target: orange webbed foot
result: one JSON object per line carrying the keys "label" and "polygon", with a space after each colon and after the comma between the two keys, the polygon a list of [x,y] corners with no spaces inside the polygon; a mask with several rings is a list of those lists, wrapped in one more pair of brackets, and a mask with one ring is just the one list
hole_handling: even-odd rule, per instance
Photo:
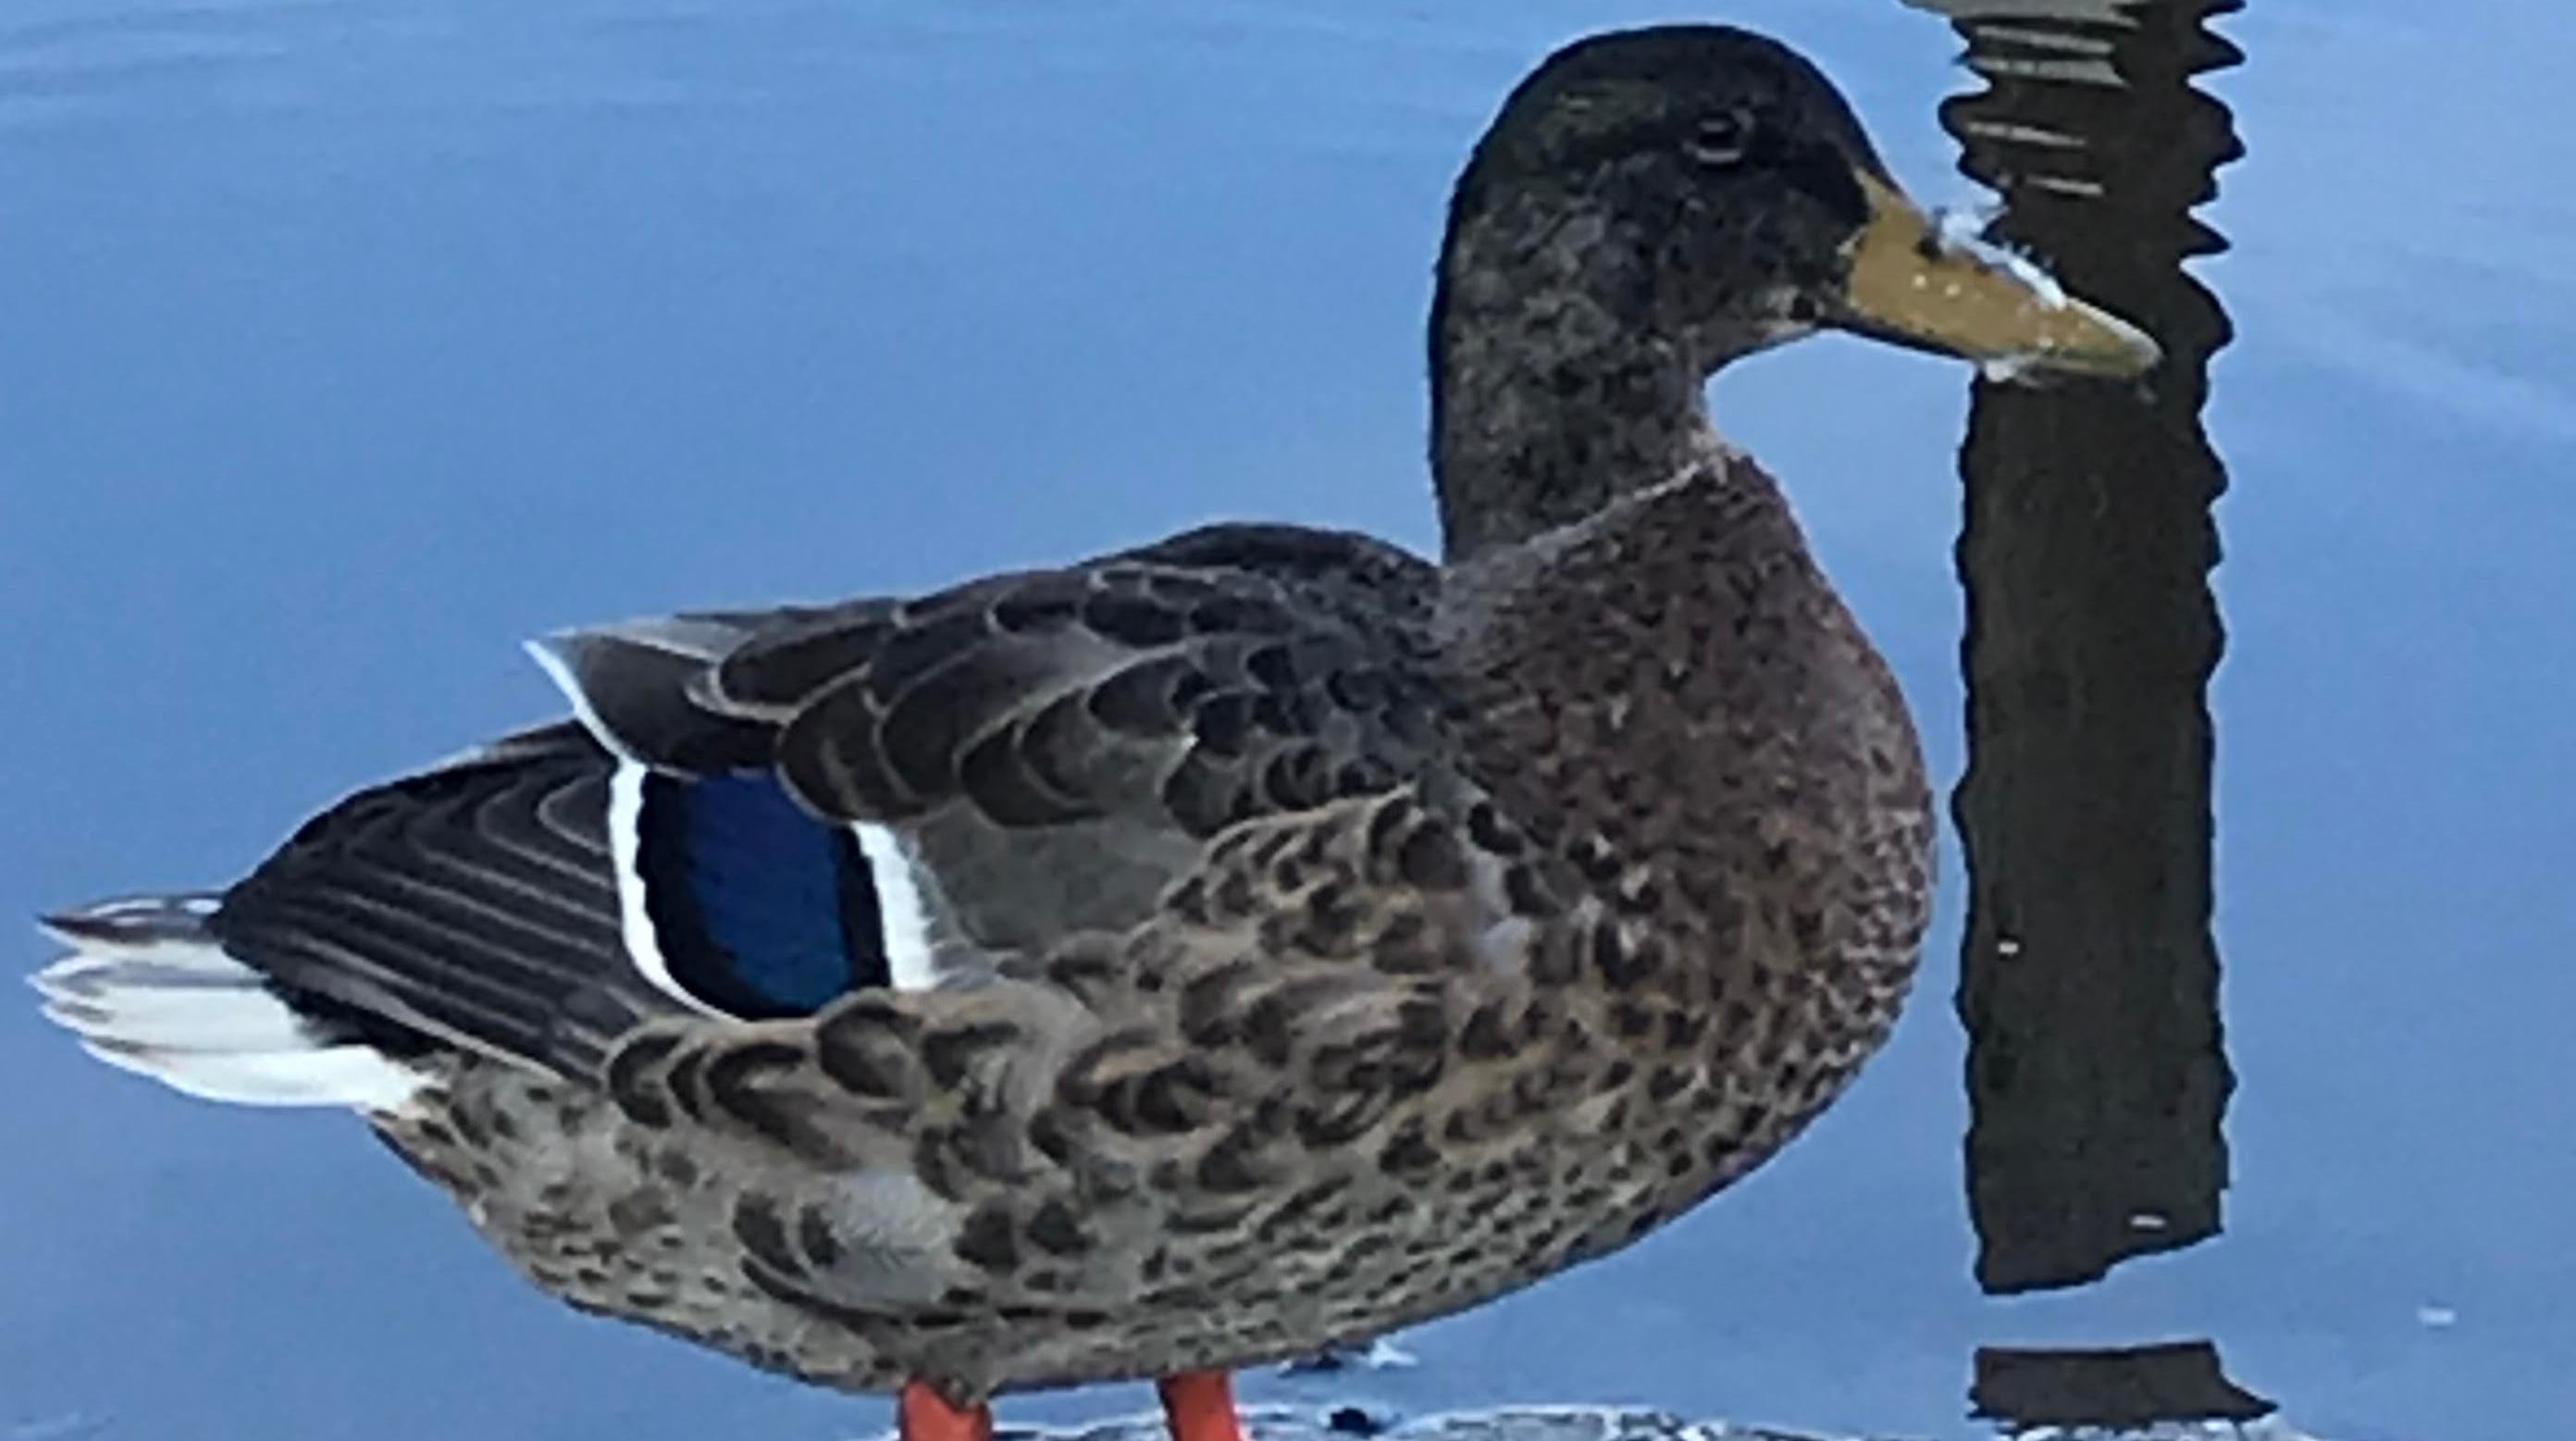
{"label": "orange webbed foot", "polygon": [[1245,1441],[1231,1390],[1230,1375],[1221,1371],[1199,1371],[1178,1374],[1159,1381],[1158,1388],[1172,1441]]}
{"label": "orange webbed foot", "polygon": [[916,1380],[906,1384],[899,1393],[897,1409],[899,1441],[991,1441],[994,1428],[989,1406],[956,1407],[928,1383]]}

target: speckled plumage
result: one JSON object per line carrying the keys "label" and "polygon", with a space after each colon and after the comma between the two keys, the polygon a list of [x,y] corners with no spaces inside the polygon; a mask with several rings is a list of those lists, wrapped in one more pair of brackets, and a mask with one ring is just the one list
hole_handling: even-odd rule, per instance
{"label": "speckled plumage", "polygon": [[[1741,31],[1683,27],[1594,40],[1561,53],[1513,95],[1458,186],[1433,318],[1434,456],[1447,551],[1438,565],[1361,536],[1280,526],[1218,526],[1094,561],[834,607],[692,616],[560,636],[545,652],[579,717],[343,801],[223,897],[118,903],[54,921],[77,954],[41,979],[58,1015],[110,1060],[228,1099],[349,1102],[533,1281],[582,1308],[635,1319],[823,1384],[876,1391],[923,1379],[962,1404],[1011,1388],[1222,1367],[1312,1351],[1462,1308],[1629,1243],[1760,1164],[1840,1092],[1898,1015],[1925,926],[1933,820],[1914,736],[1893,681],[1819,572],[1771,480],[1709,429],[1698,387],[1726,359],[1828,321],[1880,168],[1832,89],[1795,55]],[[763,881],[656,838],[696,823],[644,789],[775,777],[839,848],[780,846],[839,917],[775,939],[739,914]],[[147,961],[231,986],[227,1027],[282,999],[295,1054],[239,1056],[162,1020]],[[674,981],[668,949],[763,998],[762,946],[851,965],[845,995],[751,1020]]]}
{"label": "speckled plumage", "polygon": [[[823,753],[786,760],[823,804],[929,817],[1008,894],[1006,863],[977,850],[1037,774],[1067,814],[1113,798],[1188,840],[1186,862],[1156,886],[1090,891],[1087,931],[989,947],[990,974],[952,990],[855,995],[809,1023],[654,1022],[626,1037],[589,1085],[457,1053],[443,1059],[444,1104],[379,1127],[537,1281],[582,1306],[635,1317],[824,1383],[874,1390],[930,1375],[960,1394],[1284,1357],[1456,1309],[1630,1241],[1760,1162],[1838,1090],[1894,1019],[1923,919],[1928,801],[1896,692],[1808,563],[1767,484],[1747,462],[1713,454],[1710,473],[1638,498],[1535,556],[1517,553],[1447,578],[1437,603],[1328,619],[1378,591],[1271,581],[1220,588],[1287,602],[1208,630],[1116,614],[1137,640],[1119,643],[1068,614],[1050,649],[1094,658],[1075,689],[1015,682],[1074,720],[990,722],[985,734],[1020,735],[1021,770],[979,794],[950,771],[909,775],[857,736],[904,714],[900,688]],[[1153,569],[1115,562],[992,586],[897,617],[869,610],[869,655],[968,606],[998,644],[1027,635],[990,618],[1049,594],[1148,596]],[[1137,745],[1163,786],[1087,794],[1031,743],[1075,729],[1083,756]],[[1674,666],[1657,657],[1694,632],[1768,639],[1746,665]],[[1260,534],[1211,533],[1182,544],[1200,581],[1218,554],[1284,566]],[[1294,533],[1295,560],[1397,561],[1365,540]],[[867,690],[868,659],[840,653],[823,668],[845,700]],[[815,621],[780,656],[851,639],[847,624]],[[776,712],[786,744],[820,697]],[[1390,563],[1383,579],[1412,585],[1420,563]],[[1563,645],[1587,665],[1533,663]]]}

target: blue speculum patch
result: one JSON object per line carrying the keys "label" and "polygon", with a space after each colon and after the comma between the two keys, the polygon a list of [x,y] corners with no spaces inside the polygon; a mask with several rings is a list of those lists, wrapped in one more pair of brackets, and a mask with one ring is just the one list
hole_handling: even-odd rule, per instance
{"label": "blue speculum patch", "polygon": [[818,820],[794,801],[773,774],[761,770],[703,778],[648,776],[639,821],[638,863],[648,913],[672,978],[697,999],[735,1016],[764,1019],[809,1014],[853,988],[887,983],[881,930],[870,866],[848,829]]}

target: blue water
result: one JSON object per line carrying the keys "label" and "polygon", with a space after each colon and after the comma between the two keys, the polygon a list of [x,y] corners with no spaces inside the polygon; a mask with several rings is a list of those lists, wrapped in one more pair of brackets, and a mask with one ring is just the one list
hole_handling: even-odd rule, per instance
{"label": "blue water", "polygon": [[[1676,12],[1622,4],[1126,3],[634,4],[14,3],[0,20],[0,676],[0,918],[122,890],[219,884],[335,794],[548,713],[553,697],[514,642],[555,625],[693,605],[906,589],[1247,515],[1361,527],[1426,547],[1419,325],[1448,179],[1500,94],[1546,48],[1581,29]],[[2233,1373],[2324,1437],[2556,1435],[2576,1413],[2576,1260],[2563,1227],[2576,1186],[2576,824],[2566,718],[2576,680],[2576,395],[2570,383],[2576,110],[2558,72],[2576,23],[2554,5],[2262,0],[2221,27],[2250,59],[2213,78],[2250,150],[2204,215],[2236,248],[2197,269],[2237,321],[2205,417],[2234,483],[2222,507],[2218,919],[2236,1093],[2228,1234],[2081,1292],[1996,1303],[1969,1281],[1952,885],[1917,1006],[1863,1085],[1775,1167],[1634,1251],[1405,1339],[1422,1367],[1332,1383],[1413,1410],[1525,1400],[1619,1400],[1795,1426],[1957,1434],[1973,1347],[2215,1336]],[[878,1429],[881,1406],[796,1388],[643,1332],[579,1318],[526,1288],[350,1120],[219,1111],[89,1064],[23,1004],[0,1015],[0,1437],[839,1437]],[[1945,781],[1961,765],[1955,461],[1969,378],[1945,362],[1827,339],[1749,364],[1715,390],[1721,424],[1786,479],[1824,559],[1900,672]],[[1767,0],[1724,13],[1792,39],[1836,75],[1922,199],[1974,201],[1932,107],[1966,82],[1946,24],[1889,0]],[[1135,1389],[1012,1400],[1013,1418],[1063,1420],[1146,1404]],[[28,935],[0,972],[47,959]]]}

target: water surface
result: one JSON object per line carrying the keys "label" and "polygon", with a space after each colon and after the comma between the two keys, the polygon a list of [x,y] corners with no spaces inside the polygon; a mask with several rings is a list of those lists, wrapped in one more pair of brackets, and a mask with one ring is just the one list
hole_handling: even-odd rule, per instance
{"label": "water surface", "polygon": [[[1426,547],[1419,325],[1448,179],[1501,93],[1547,48],[1584,28],[1675,13],[1627,5],[1115,4],[351,5],[18,2],[0,33],[0,671],[18,678],[0,784],[0,917],[123,890],[221,883],[333,795],[545,713],[554,699],[513,643],[552,626],[692,605],[912,588],[1235,516],[1357,526]],[[1772,1168],[1639,1248],[1405,1339],[1420,1368],[1279,1387],[1421,1409],[1578,1398],[1831,1429],[1961,1435],[1975,1349],[2214,1338],[2232,1374],[2326,1437],[2550,1435],[2576,1413],[2567,1198],[2576,1188],[2566,1020],[2576,1004],[2576,849],[2564,711],[2576,647],[2576,503],[2567,488],[2576,292],[2559,263],[2576,141],[2557,67],[2576,31],[2557,7],[2264,0],[2216,25],[2248,61],[2205,78],[2247,147],[2199,216],[2233,247],[2192,267],[2235,322],[2200,418],[2229,472],[2215,585],[2228,633],[2214,688],[2217,950],[2234,1090],[2222,1234],[2075,1289],[1991,1300],[1971,1275],[1963,1032],[1951,1009],[1966,892],[1951,877],[1917,1005],[1857,1090]],[[876,1430],[881,1407],[800,1389],[639,1331],[578,1318],[520,1284],[449,1209],[342,1119],[218,1111],[105,1071],[19,1006],[0,1009],[0,1425],[31,1436],[835,1436]],[[1715,389],[1720,424],[1785,478],[1825,562],[1897,666],[1946,784],[1965,763],[1957,538],[1970,377],[1942,361],[1827,339],[1748,364]],[[1977,88],[1942,17],[1880,0],[1769,1],[1724,14],[1792,39],[1838,77],[1918,196],[1979,203],[1935,107]],[[1145,1404],[1135,1388],[1013,1400],[1013,1418],[1072,1419]]]}

